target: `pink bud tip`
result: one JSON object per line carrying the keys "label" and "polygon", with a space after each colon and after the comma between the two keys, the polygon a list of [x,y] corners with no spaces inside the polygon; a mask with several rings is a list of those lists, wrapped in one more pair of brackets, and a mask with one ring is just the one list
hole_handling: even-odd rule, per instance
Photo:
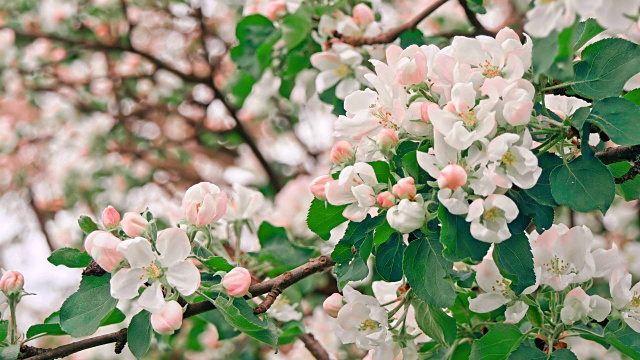
{"label": "pink bud tip", "polygon": [[148,221],[138,213],[132,212],[125,213],[121,222],[122,229],[127,235],[133,238],[143,235],[147,229],[148,225]]}
{"label": "pink bud tip", "polygon": [[177,301],[170,301],[165,303],[165,304],[160,311],[151,315],[151,325],[156,332],[162,335],[170,335],[172,334],[181,327],[183,318],[183,309]]}
{"label": "pink bud tip", "polygon": [[392,191],[394,195],[401,199],[405,199],[414,200],[417,193],[417,190],[415,184],[415,180],[411,177],[401,179],[392,187]]}
{"label": "pink bud tip", "polygon": [[430,123],[430,118],[428,112],[429,108],[433,106],[437,107],[437,105],[431,102],[426,101],[428,102],[423,102],[420,106],[420,112],[421,120],[425,123]]}
{"label": "pink bud tip", "polygon": [[388,191],[385,191],[378,194],[377,198],[377,202],[384,208],[389,208],[395,205],[395,197],[392,193]]}
{"label": "pink bud tip", "polygon": [[310,185],[310,190],[315,197],[320,200],[326,201],[326,194],[325,189],[327,183],[334,179],[329,175],[324,175],[318,177],[314,179]]}
{"label": "pink bud tip", "polygon": [[330,155],[332,162],[337,165],[344,163],[348,161],[353,157],[354,151],[353,146],[349,142],[345,141],[337,141],[333,146],[331,150]]}
{"label": "pink bud tip", "polygon": [[247,294],[251,283],[251,276],[248,270],[242,267],[236,267],[226,274],[223,279],[222,284],[227,291],[230,296],[237,297],[241,297]]}
{"label": "pink bud tip", "polygon": [[323,303],[323,308],[326,314],[334,318],[337,318],[338,313],[343,306],[344,305],[343,300],[343,296],[338,293],[334,293],[326,299]]}
{"label": "pink bud tip", "polygon": [[393,130],[389,129],[384,129],[376,135],[376,143],[379,149],[384,153],[386,153],[396,148],[399,142],[399,138],[397,133]]}
{"label": "pink bud tip", "polygon": [[362,3],[360,3],[353,8],[353,19],[356,24],[363,28],[366,27],[375,21],[375,15],[370,7]]}
{"label": "pink bud tip", "polygon": [[22,290],[24,285],[24,279],[23,275],[19,272],[10,270],[4,273],[0,280],[0,289],[5,295],[10,296],[19,294]]}
{"label": "pink bud tip", "polygon": [[101,218],[102,222],[105,227],[105,228],[110,229],[115,228],[120,222],[121,218],[119,213],[113,206],[109,205],[103,210]]}
{"label": "pink bud tip", "polygon": [[438,186],[442,189],[450,189],[455,191],[464,185],[467,181],[467,174],[464,168],[459,165],[455,164],[448,164],[445,168],[441,170],[440,174],[437,180],[438,182]]}

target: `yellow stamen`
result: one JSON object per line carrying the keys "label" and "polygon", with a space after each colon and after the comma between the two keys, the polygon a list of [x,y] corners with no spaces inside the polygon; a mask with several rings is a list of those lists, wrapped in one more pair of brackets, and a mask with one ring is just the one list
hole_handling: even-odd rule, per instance
{"label": "yellow stamen", "polygon": [[509,151],[502,156],[502,162],[508,166],[512,165],[515,161],[516,159],[514,154]]}
{"label": "yellow stamen", "polygon": [[380,324],[374,320],[368,319],[364,321],[363,322],[358,329],[360,331],[375,330],[379,328],[380,326]]}

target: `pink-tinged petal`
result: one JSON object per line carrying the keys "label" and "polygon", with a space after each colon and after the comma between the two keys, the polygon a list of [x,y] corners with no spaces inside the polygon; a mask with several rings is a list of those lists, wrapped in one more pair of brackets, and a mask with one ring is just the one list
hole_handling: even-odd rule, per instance
{"label": "pink-tinged petal", "polygon": [[496,289],[496,284],[502,284],[503,278],[493,259],[487,257],[479,264],[475,267],[476,273],[476,280],[481,289],[486,292],[495,292],[494,289]]}
{"label": "pink-tinged petal", "polygon": [[131,266],[137,268],[149,266],[156,258],[151,246],[150,242],[146,239],[139,237],[134,239],[125,241],[119,244],[117,248],[119,252],[123,254]]}
{"label": "pink-tinged petal", "polygon": [[358,206],[358,204],[351,204],[345,208],[343,212],[343,216],[348,219],[355,222],[360,222],[364,220],[368,212],[366,208],[361,208],[363,207]]}
{"label": "pink-tinged petal", "polygon": [[342,77],[338,75],[335,71],[331,70],[326,70],[328,71],[324,71],[317,75],[315,83],[316,85],[316,92],[321,93],[332,87],[340,81]]}
{"label": "pink-tinged petal", "polygon": [[342,185],[340,185],[338,180],[333,180],[325,185],[325,192],[327,200],[330,204],[338,206],[353,203],[356,199],[351,191],[350,187],[346,187]]}
{"label": "pink-tinged petal", "polygon": [[316,53],[311,56],[310,61],[313,66],[321,71],[334,70],[340,68],[341,64],[339,57],[336,53],[330,52],[319,52],[321,53]]}
{"label": "pink-tinged petal", "polygon": [[160,311],[151,315],[151,323],[154,331],[162,335],[170,335],[172,334],[181,327],[183,318],[183,309],[177,301],[168,301]]}
{"label": "pink-tinged petal", "polygon": [[131,299],[138,296],[138,290],[148,279],[144,270],[137,268],[126,268],[120,270],[115,274],[112,277],[110,281],[110,286],[111,296],[119,300]]}
{"label": "pink-tinged petal", "polygon": [[486,313],[492,311],[509,302],[510,301],[500,293],[484,293],[479,295],[473,299],[469,299],[469,309],[474,312],[479,313]]}
{"label": "pink-tinged petal", "polygon": [[156,281],[142,293],[138,300],[138,305],[143,309],[153,313],[159,312],[162,308],[164,306],[165,302],[160,282]]}
{"label": "pink-tinged petal", "polygon": [[177,228],[169,228],[159,232],[156,244],[156,248],[161,255],[158,258],[163,267],[169,267],[177,263],[177,262],[185,260],[191,252],[191,246],[187,235],[184,230]]}
{"label": "pink-tinged petal", "polygon": [[198,288],[200,284],[200,274],[196,266],[190,262],[186,261],[182,261],[175,264],[167,269],[166,274],[167,280],[171,286],[173,286],[181,295],[188,296],[194,293]]}

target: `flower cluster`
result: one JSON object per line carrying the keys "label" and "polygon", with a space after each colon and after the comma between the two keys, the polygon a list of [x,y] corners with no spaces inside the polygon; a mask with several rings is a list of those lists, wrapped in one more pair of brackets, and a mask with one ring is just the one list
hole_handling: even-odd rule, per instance
{"label": "flower cluster", "polygon": [[[335,137],[339,140],[330,151],[335,170],[340,170],[339,178],[319,177],[311,188],[316,197],[333,205],[348,205],[342,214],[351,221],[362,221],[372,209],[387,210],[387,221],[395,229],[406,234],[423,226],[427,218],[429,200],[437,193],[437,199],[454,215],[465,215],[474,237],[484,242],[498,243],[512,236],[507,226],[518,216],[518,207],[504,192],[515,186],[521,189],[529,189],[535,185],[542,171],[532,150],[533,140],[526,126],[532,118],[534,91],[532,83],[522,77],[531,66],[532,41],[528,38],[523,44],[513,30],[505,28],[494,37],[480,36],[476,38],[455,37],[451,45],[441,49],[432,45],[420,47],[413,45],[405,49],[392,45],[386,49],[386,62],[371,60],[376,72],[363,75],[375,88],[356,91],[345,97],[346,115],[339,117],[335,124]],[[381,160],[390,162],[398,147],[412,142],[418,147],[417,162],[436,182],[419,185],[412,176],[396,180],[394,185],[381,183],[369,162]]]}

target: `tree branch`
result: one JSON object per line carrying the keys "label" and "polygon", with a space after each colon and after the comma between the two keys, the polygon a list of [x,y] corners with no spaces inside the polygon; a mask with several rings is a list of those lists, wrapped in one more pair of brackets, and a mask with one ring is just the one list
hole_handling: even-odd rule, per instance
{"label": "tree branch", "polygon": [[312,354],[316,359],[321,360],[329,360],[330,358],[328,353],[323,347],[315,338],[312,333],[303,334],[299,335],[299,337],[305,345],[305,346]]}
{"label": "tree branch", "polygon": [[36,216],[39,225],[45,239],[50,252],[54,252],[55,248],[52,241],[50,236],[46,228],[46,221],[45,214],[39,209],[35,203],[35,200],[33,195],[33,191],[29,188],[29,204],[33,211]]}
{"label": "tree branch", "polygon": [[[126,342],[127,334],[127,329],[125,328],[120,331],[79,341],[51,349],[41,349],[32,347],[28,347],[29,350],[22,359],[39,360],[48,360],[63,357],[87,349],[111,343],[116,343],[116,350],[121,350]],[[283,290],[297,282],[313,274],[325,271],[332,267],[335,263],[331,260],[329,256],[320,256],[320,257],[312,259],[306,264],[268,280],[250,287],[249,292],[252,298],[270,292],[276,287]],[[204,301],[188,305],[183,317],[187,318],[215,309],[215,307],[210,301]],[[318,359],[328,359],[328,355],[324,357]]]}
{"label": "tree branch", "polygon": [[459,0],[460,5],[462,6],[469,21],[475,29],[475,34],[479,35],[483,35],[494,36],[495,34],[485,28],[482,24],[477,18],[477,14],[470,9],[468,5],[468,0]]}
{"label": "tree branch", "polygon": [[378,35],[369,37],[353,36],[348,36],[337,33],[333,35],[337,38],[333,41],[337,41],[354,46],[358,46],[390,43],[396,40],[404,31],[413,30],[428,16],[435,11],[441,6],[449,0],[439,0],[425,9],[409,21],[401,25],[400,25]]}
{"label": "tree branch", "polygon": [[640,145],[635,145],[633,146],[621,146],[608,148],[600,152],[596,153],[596,157],[600,159],[604,164],[610,164],[622,161],[627,161],[640,162]]}

